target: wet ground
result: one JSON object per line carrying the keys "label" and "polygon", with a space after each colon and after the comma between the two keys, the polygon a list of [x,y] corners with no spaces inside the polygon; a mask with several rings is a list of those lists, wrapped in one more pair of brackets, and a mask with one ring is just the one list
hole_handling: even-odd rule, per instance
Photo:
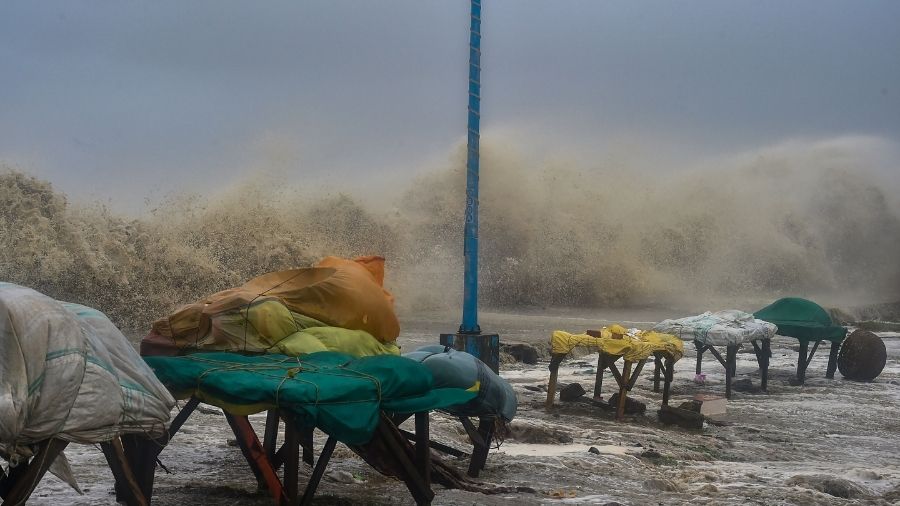
{"label": "wet ground", "polygon": [[[529,492],[489,495],[435,487],[435,504],[736,504],[900,504],[900,333],[881,333],[888,350],[888,365],[873,384],[824,378],[828,354],[827,344],[813,357],[805,386],[791,386],[797,362],[797,340],[775,337],[768,392],[735,392],[719,425],[708,424],[700,431],[660,425],[656,415],[662,396],[652,391],[651,368],[646,368],[631,395],[647,404],[647,413],[617,423],[610,412],[586,402],[558,403],[549,413],[544,407],[547,365],[503,364],[502,373],[514,386],[519,397],[519,410],[510,435],[489,457],[480,479],[486,483],[528,487]],[[195,504],[228,505],[271,505],[270,497],[260,492],[218,409],[205,407],[194,414],[159,458],[171,474],[158,469],[153,504],[172,506]],[[339,444],[317,496],[316,504],[412,504],[412,500],[402,483],[380,475]],[[112,477],[98,448],[73,444],[65,451],[85,495],[80,495],[50,475],[36,489],[30,504],[115,504]],[[482,329],[500,332],[502,340],[545,344],[554,328],[580,332],[609,322],[577,316],[482,315]],[[671,403],[676,404],[699,393],[724,396],[724,369],[707,353],[704,358],[705,385],[694,383],[694,346],[686,346],[686,356],[676,364]],[[403,321],[405,330],[399,341],[405,351],[437,341],[437,333],[455,330],[436,318]],[[597,356],[585,355],[567,359],[560,369],[559,383],[580,382],[591,395]],[[439,414],[432,417],[432,438],[464,450],[467,442],[458,421]],[[749,379],[754,387],[760,386],[754,354],[738,353],[737,380]],[[617,314],[627,325],[639,327],[666,316],[637,311]],[[614,382],[610,377],[604,384],[604,397],[613,394]],[[250,420],[261,431],[265,416],[256,415]],[[447,458],[450,463],[464,472],[467,462]],[[300,481],[302,486],[311,470],[303,466]],[[321,448],[325,438],[317,433],[317,447]]]}

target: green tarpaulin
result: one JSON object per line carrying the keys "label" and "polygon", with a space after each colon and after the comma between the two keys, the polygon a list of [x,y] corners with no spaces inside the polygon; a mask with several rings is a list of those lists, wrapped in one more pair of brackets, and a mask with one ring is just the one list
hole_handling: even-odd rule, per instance
{"label": "green tarpaulin", "polygon": [[293,414],[299,427],[316,427],[345,444],[364,444],[370,441],[379,419],[379,411],[410,413],[445,408],[464,403],[475,397],[476,393],[456,388],[434,389],[432,373],[420,363],[402,357],[387,355],[356,359],[343,353],[321,352],[295,357],[280,355],[247,356],[220,352],[216,353],[201,353],[180,357],[143,357],[164,385],[179,399],[194,396],[207,403],[218,406],[234,414],[250,414],[276,407]]}
{"label": "green tarpaulin", "polygon": [[814,302],[802,298],[790,297],[780,299],[754,313],[754,317],[774,324],[778,327],[777,331],[778,335],[793,337],[803,341],[812,341],[827,340],[835,342],[841,342],[848,332],[845,328],[834,325],[832,320],[827,311]]}

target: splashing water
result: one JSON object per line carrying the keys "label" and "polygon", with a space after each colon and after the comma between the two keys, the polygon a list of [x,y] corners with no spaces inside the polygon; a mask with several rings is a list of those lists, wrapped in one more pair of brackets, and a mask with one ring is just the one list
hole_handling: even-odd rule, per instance
{"label": "splashing water", "polygon": [[[843,138],[819,142],[789,143],[729,158],[691,170],[653,171],[530,162],[498,143],[483,143],[481,193],[481,299],[483,307],[582,307],[666,305],[691,300],[697,305],[722,307],[786,295],[815,296],[833,304],[860,304],[900,299],[900,218],[895,159],[884,163],[873,152],[882,152],[885,142],[867,138]],[[10,169],[0,172],[0,279],[27,285],[50,295],[100,308],[124,329],[145,329],[149,322],[177,306],[267,271],[309,265],[324,255],[380,254],[388,258],[388,283],[403,311],[457,307],[462,293],[462,218],[464,199],[463,156],[458,156],[446,169],[430,171],[412,181],[387,210],[377,210],[346,194],[321,196],[258,178],[212,195],[173,195],[137,220],[119,216],[99,204],[71,203],[49,183]]]}

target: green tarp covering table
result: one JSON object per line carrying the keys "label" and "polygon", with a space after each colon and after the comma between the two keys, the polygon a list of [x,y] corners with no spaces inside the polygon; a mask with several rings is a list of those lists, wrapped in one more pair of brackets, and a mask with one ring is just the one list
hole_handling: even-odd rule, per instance
{"label": "green tarp covering table", "polygon": [[[468,402],[476,393],[457,388],[435,388],[431,372],[422,364],[406,358],[390,355],[356,358],[337,352],[322,352],[292,357],[281,355],[263,355],[249,356],[220,352],[195,354],[179,357],[143,357],[159,379],[179,399],[191,399],[169,428],[168,439],[174,435],[200,401],[222,408],[244,454],[259,482],[270,490],[278,503],[294,503],[299,499],[296,495],[298,433],[311,435],[312,429],[318,428],[329,436],[303,497],[304,504],[310,500],[337,441],[345,443],[370,463],[381,462],[406,483],[417,503],[427,503],[433,497],[427,475],[420,475],[427,462],[427,453],[419,451],[427,447],[427,412]],[[246,416],[266,410],[277,411],[286,422],[285,444],[278,456],[263,449]],[[414,452],[385,413],[417,413],[417,428],[423,418],[426,428]],[[152,467],[149,445],[135,449],[145,486],[152,492]],[[283,460],[285,467],[283,487],[275,472]],[[420,457],[424,462],[411,463]]]}
{"label": "green tarp covering table", "polygon": [[358,359],[337,352],[320,352],[298,357],[279,355],[244,356],[230,353],[201,353],[180,357],[144,357],[164,385],[178,398],[194,397],[240,416],[276,408],[294,415],[296,423],[302,428],[317,428],[345,444],[363,444],[370,440],[378,423],[380,411],[411,413],[441,409],[464,403],[474,398],[475,393],[455,388],[434,389],[432,373],[420,363],[403,357],[384,355]]}
{"label": "green tarp covering table", "polygon": [[[847,333],[847,328],[835,325],[827,311],[816,303],[802,298],[789,297],[780,299],[754,313],[754,317],[774,324],[778,327],[777,334],[798,339],[800,343],[800,350],[798,360],[797,379],[800,384],[804,383],[806,370],[820,342],[826,340],[831,342],[831,349],[825,378],[833,378],[837,363],[838,350]],[[807,354],[810,341],[814,343],[813,349]]]}

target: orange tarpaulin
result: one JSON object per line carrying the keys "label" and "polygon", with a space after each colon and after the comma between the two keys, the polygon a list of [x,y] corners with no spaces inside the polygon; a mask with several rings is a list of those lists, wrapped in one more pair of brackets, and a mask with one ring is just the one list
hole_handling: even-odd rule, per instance
{"label": "orange tarpaulin", "polygon": [[[201,343],[206,350],[216,347],[211,341],[224,340],[232,341],[244,339],[243,343],[235,342],[223,349],[247,349],[247,338],[251,338],[251,348],[270,346],[276,341],[302,328],[323,325],[367,332],[383,343],[393,343],[399,334],[399,323],[393,308],[393,297],[382,285],[384,277],[384,258],[374,256],[367,256],[351,260],[335,257],[327,257],[314,267],[279,271],[265,274],[247,281],[244,285],[216,293],[180,308],[167,317],[157,320],[152,327],[151,336],[155,334],[154,344],[159,345],[160,338],[171,346],[182,348]],[[260,304],[269,301],[277,302],[286,309],[264,318],[248,319],[252,307],[257,312],[267,306]],[[242,332],[235,333],[231,328],[217,329],[217,322],[234,320],[223,315],[241,316],[237,313],[245,313],[246,324]],[[304,320],[311,322],[304,326]]]}

